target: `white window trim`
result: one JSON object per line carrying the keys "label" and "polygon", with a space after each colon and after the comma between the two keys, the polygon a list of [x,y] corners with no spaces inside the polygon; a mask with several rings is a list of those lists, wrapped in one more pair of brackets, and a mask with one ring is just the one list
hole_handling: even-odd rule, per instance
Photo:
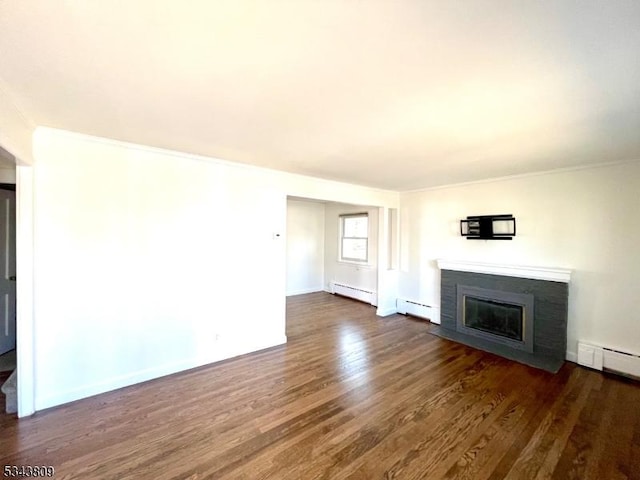
{"label": "white window trim", "polygon": [[[339,214],[339,236],[338,241],[339,245],[338,252],[338,263],[351,264],[367,267],[371,265],[369,256],[370,250],[369,246],[370,238],[370,220],[368,212],[359,212],[353,213]],[[362,260],[343,257],[342,251],[343,245],[344,219],[350,217],[366,217],[367,219],[366,255],[366,259]],[[364,239],[366,237],[347,237],[345,238]]]}

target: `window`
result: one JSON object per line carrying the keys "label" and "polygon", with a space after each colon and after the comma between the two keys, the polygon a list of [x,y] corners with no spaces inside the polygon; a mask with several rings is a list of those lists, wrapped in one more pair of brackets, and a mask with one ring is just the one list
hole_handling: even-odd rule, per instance
{"label": "window", "polygon": [[341,231],[340,260],[345,261],[368,262],[368,213],[357,213],[359,214],[340,215]]}

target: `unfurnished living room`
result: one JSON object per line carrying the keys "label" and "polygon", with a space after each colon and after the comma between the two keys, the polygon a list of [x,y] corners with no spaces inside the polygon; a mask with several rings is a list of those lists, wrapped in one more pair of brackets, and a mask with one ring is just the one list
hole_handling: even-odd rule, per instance
{"label": "unfurnished living room", "polygon": [[117,479],[640,479],[640,253],[640,3],[636,0],[352,0],[132,0],[0,0],[0,388],[0,466],[2,478]]}

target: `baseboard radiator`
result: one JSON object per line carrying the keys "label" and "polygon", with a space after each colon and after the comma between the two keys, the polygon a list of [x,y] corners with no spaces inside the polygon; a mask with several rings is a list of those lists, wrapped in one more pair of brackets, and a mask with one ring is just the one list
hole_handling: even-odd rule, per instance
{"label": "baseboard radiator", "polygon": [[605,347],[579,342],[578,345],[578,364],[598,370],[604,370],[635,378],[640,380],[640,355],[620,351]]}
{"label": "baseboard radiator", "polygon": [[410,300],[402,299],[398,299],[396,304],[398,313],[415,316],[421,318],[428,319],[433,323],[440,324],[440,318],[439,307],[436,307]]}
{"label": "baseboard radiator", "polygon": [[331,282],[330,285],[332,294],[336,294],[354,299],[377,306],[377,294],[376,292],[336,282]]}

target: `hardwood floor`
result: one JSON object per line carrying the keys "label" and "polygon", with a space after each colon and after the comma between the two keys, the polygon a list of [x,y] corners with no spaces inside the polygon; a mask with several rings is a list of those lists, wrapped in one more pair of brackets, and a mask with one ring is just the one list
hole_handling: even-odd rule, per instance
{"label": "hardwood floor", "polygon": [[323,293],[291,297],[287,305],[289,344],[37,413],[34,417],[18,420],[14,416],[0,415],[0,465],[54,465],[58,479],[351,479],[640,479],[640,384],[566,364],[556,376],[429,335],[429,324],[398,315],[379,319],[371,306]]}

